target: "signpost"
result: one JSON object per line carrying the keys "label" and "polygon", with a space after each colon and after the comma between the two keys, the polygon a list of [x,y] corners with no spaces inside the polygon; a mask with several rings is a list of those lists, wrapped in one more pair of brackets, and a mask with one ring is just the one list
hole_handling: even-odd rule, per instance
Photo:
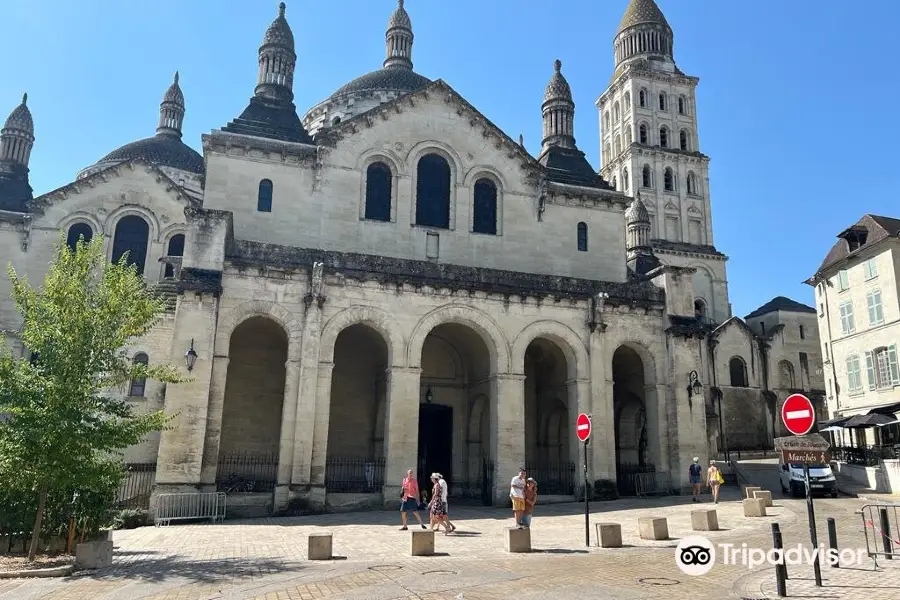
{"label": "signpost", "polygon": [[[804,469],[810,538],[814,549],[818,548],[814,506],[810,482],[809,468],[811,464],[829,464],[828,450],[831,444],[818,433],[808,434],[815,422],[815,412],[809,399],[801,394],[793,394],[786,399],[782,409],[782,419],[786,428],[794,435],[775,439],[775,448],[781,452],[783,464],[802,464]],[[814,571],[816,586],[822,587],[821,567],[818,552],[814,562]]]}
{"label": "signpost", "polygon": [[579,440],[583,443],[584,459],[584,492],[585,514],[585,537],[586,547],[590,547],[589,499],[588,462],[587,449],[592,429],[592,423],[589,415],[580,412],[576,420],[576,434]]}

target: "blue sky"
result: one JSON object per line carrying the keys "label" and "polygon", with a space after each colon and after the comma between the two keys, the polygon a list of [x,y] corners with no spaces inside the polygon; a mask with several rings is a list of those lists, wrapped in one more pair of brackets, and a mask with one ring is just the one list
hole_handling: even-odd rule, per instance
{"label": "blue sky", "polygon": [[[812,304],[811,288],[799,283],[813,273],[840,232],[867,212],[900,217],[896,143],[900,129],[891,113],[880,113],[900,100],[896,45],[900,6],[896,0],[824,0],[657,0],[675,32],[675,59],[684,72],[700,77],[698,100],[701,151],[710,156],[715,246],[730,257],[728,272],[734,313],[741,316],[778,294]],[[154,134],[160,98],[178,69],[187,104],[185,141],[199,150],[201,135],[239,115],[252,93],[257,72],[257,49],[265,29],[277,14],[276,0],[40,0],[3,0],[0,54],[6,58],[0,80],[0,114],[9,114],[27,90],[36,126],[36,142],[31,161],[31,181],[37,195],[70,182],[76,173],[121,144]],[[599,167],[599,126],[594,101],[605,88],[613,69],[612,38],[629,0],[453,0],[407,0],[416,36],[413,57],[417,72],[445,80],[514,139],[523,132],[528,149],[536,155],[541,137],[540,102],[555,59],[560,58],[576,99],[576,139],[595,167]],[[296,103],[300,114],[350,79],[380,67],[384,54],[384,29],[396,0],[336,0],[321,2],[287,1],[287,15],[297,41]]]}

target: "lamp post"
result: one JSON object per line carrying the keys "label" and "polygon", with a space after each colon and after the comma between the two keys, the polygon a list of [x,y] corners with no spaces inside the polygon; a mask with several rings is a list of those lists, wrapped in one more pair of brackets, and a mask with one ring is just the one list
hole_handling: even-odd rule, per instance
{"label": "lamp post", "polygon": [[432,390],[430,386],[428,386],[425,393],[425,400],[427,404],[431,404],[433,400],[433,394]]}
{"label": "lamp post", "polygon": [[185,354],[185,361],[186,367],[189,372],[192,371],[198,357],[198,355],[194,348],[194,340],[192,337],[190,347]]}

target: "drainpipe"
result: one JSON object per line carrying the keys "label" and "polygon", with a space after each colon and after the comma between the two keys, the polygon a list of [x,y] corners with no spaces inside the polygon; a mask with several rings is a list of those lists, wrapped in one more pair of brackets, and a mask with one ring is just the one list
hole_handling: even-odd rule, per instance
{"label": "drainpipe", "polygon": [[834,340],[832,334],[829,305],[828,301],[827,280],[823,279],[821,282],[825,304],[825,313],[828,341],[831,347],[828,359],[831,364],[832,373],[834,385],[835,402],[836,408],[840,407],[839,393],[840,387],[837,377],[834,355]]}

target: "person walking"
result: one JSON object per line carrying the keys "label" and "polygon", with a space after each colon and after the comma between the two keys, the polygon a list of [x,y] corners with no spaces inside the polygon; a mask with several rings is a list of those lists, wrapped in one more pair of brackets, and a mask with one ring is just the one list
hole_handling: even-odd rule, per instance
{"label": "person walking", "polygon": [[411,512],[415,517],[422,529],[427,529],[419,513],[419,491],[418,484],[412,469],[407,470],[407,477],[403,480],[401,488],[401,505],[400,510],[402,527],[399,529],[402,531],[408,530],[407,523],[407,515]]}
{"label": "person walking", "polygon": [[693,488],[693,495],[692,502],[699,502],[701,493],[702,483],[702,468],[699,464],[699,457],[693,457],[693,463],[689,468],[689,472],[690,482]]}
{"label": "person walking", "polygon": [[537,487],[537,483],[533,478],[529,477],[526,481],[526,485],[524,491],[525,507],[522,518],[522,524],[526,529],[530,529],[534,507],[538,499]]}
{"label": "person walking", "polygon": [[522,467],[516,476],[512,478],[511,482],[510,495],[515,520],[517,528],[523,528],[522,522],[522,518],[525,508],[525,499],[524,492],[526,481],[526,470]]}
{"label": "person walking", "polygon": [[445,523],[450,529],[450,533],[456,530],[455,525],[450,521],[449,516],[448,487],[448,483],[442,474],[438,473],[439,479],[439,484],[441,485],[442,499],[444,506],[445,513],[444,518]]}
{"label": "person walking", "polygon": [[710,460],[710,466],[707,472],[707,484],[710,488],[715,505],[718,503],[720,489],[720,485],[724,482],[724,478],[716,465],[716,460]]}
{"label": "person walking", "polygon": [[432,491],[432,497],[429,506],[430,522],[432,530],[436,530],[443,523],[448,534],[451,530],[445,521],[446,511],[443,499],[439,476],[438,473],[432,473],[431,480],[433,486]]}

